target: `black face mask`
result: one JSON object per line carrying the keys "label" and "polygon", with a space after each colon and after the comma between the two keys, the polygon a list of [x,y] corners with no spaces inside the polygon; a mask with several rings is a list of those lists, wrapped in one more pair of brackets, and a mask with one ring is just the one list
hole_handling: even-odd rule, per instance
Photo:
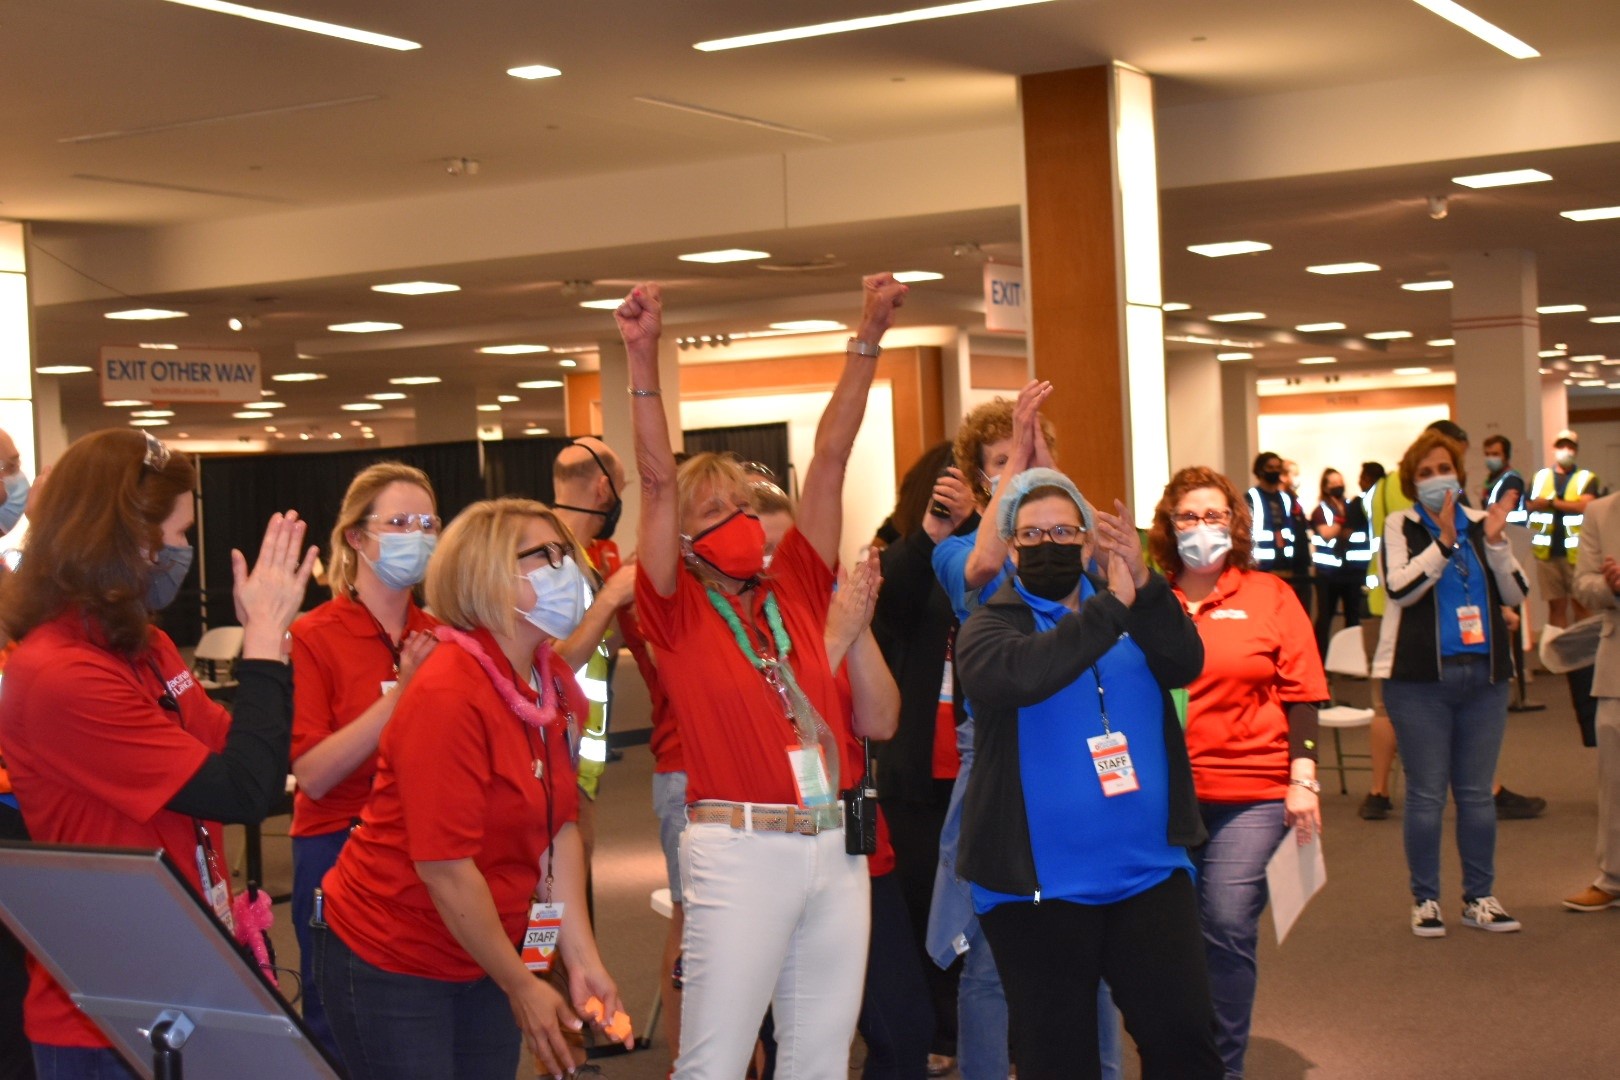
{"label": "black face mask", "polygon": [[1063,544],[1047,541],[1034,546],[1018,548],[1018,579],[1025,589],[1036,596],[1055,602],[1063,601],[1078,587],[1082,574],[1082,561],[1083,547],[1079,544]]}
{"label": "black face mask", "polygon": [[1339,486],[1329,487],[1326,492],[1327,496],[1334,499],[1341,499],[1345,496],[1346,488],[1340,484]]}
{"label": "black face mask", "polygon": [[1266,483],[1271,484],[1276,484],[1280,482],[1282,477],[1281,471],[1276,469],[1269,469],[1262,471],[1259,475],[1260,479]]}
{"label": "black face mask", "polygon": [[608,481],[613,500],[611,506],[606,510],[593,509],[558,503],[553,504],[556,508],[603,517],[604,521],[594,539],[606,542],[611,539],[622,514],[623,502],[613,482],[612,475],[599,455],[587,444],[576,441],[573,445],[586,450],[597,464]]}

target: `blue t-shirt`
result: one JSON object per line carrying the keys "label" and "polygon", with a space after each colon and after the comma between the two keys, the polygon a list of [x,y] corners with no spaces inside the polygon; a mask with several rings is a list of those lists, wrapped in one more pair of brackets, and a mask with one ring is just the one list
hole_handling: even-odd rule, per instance
{"label": "blue t-shirt", "polygon": [[[1164,741],[1162,692],[1139,647],[1123,635],[1089,672],[1045,701],[1019,710],[1020,768],[1028,825],[1041,897],[1097,905],[1119,902],[1164,882],[1175,870],[1193,871],[1186,849],[1168,843],[1169,768]],[[1104,795],[1086,739],[1106,733],[1101,713],[1106,708],[1110,729],[1125,735],[1140,790],[1110,797]],[[1032,595],[1017,587],[1034,613],[1037,632],[1049,631],[1069,610],[1061,604]],[[1000,893],[973,885],[974,910],[981,915],[1001,903],[1029,901],[1030,897]],[[1095,594],[1089,580],[1081,579],[1081,602]]]}
{"label": "blue t-shirt", "polygon": [[[1479,561],[1467,534],[1471,523],[1461,507],[1455,509],[1457,534],[1462,543],[1459,551],[1452,555],[1435,587],[1435,596],[1439,618],[1441,651],[1442,656],[1467,655],[1490,655],[1489,635],[1490,631],[1489,592],[1485,576],[1488,571]],[[1475,644],[1464,644],[1457,610],[1465,605],[1477,608],[1486,640]],[[1419,519],[1438,542],[1439,528],[1427,509],[1420,504],[1416,508]]]}

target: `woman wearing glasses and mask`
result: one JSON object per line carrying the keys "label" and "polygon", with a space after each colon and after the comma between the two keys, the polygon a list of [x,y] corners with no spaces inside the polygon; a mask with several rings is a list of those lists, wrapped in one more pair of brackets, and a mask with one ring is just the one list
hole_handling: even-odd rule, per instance
{"label": "woman wearing glasses and mask", "polygon": [[1174,474],[1156,509],[1148,540],[1154,560],[1165,569],[1177,598],[1192,618],[1203,645],[1204,669],[1187,687],[1186,743],[1208,841],[1193,852],[1218,1046],[1228,1078],[1242,1077],[1257,977],[1256,958],[1259,919],[1268,899],[1265,866],[1291,828],[1303,844],[1321,829],[1316,767],[1317,709],[1329,695],[1309,618],[1286,580],[1253,569],[1251,519],[1245,500],[1227,478],[1207,467],[1189,467]]}
{"label": "woman wearing glasses and mask", "polygon": [[328,580],[333,598],[299,619],[292,628],[295,690],[292,766],[297,782],[291,830],[294,866],[292,918],[299,945],[305,1022],[329,1050],[336,1051],[314,976],[310,927],[316,889],[335,862],[371,791],[379,739],[403,690],[437,642],[431,631],[438,623],[417,606],[415,595],[438,539],[440,523],[430,480],[422,470],[387,461],[361,470],[350,484],[331,535]]}
{"label": "woman wearing glasses and mask", "polygon": [[[1017,572],[961,627],[956,648],[957,671],[975,717],[975,762],[965,795],[958,872],[972,883],[974,905],[1001,974],[1009,1006],[1013,1054],[1022,1080],[1100,1076],[1096,1003],[1099,979],[1105,979],[1140,1053],[1145,1080],[1219,1078],[1189,850],[1205,839],[1171,690],[1196,678],[1204,656],[1197,632],[1163,578],[1147,569],[1128,510],[1116,502],[1116,514],[1094,513],[1070,480],[1053,469],[1033,468],[1002,481],[995,525],[1009,547]],[[1106,577],[1092,579],[1083,572],[1083,538],[1095,528]]]}
{"label": "woman wearing glasses and mask", "polygon": [[[323,883],[312,922],[316,973],[332,1032],[352,1080],[511,1080],[526,1043],[542,1073],[558,1077],[575,1067],[562,1032],[580,1028],[579,1014],[594,996],[610,1022],[620,1007],[617,990],[602,965],[586,911],[583,849],[575,823],[579,796],[573,755],[588,706],[567,665],[550,647],[559,617],[580,620],[585,586],[573,537],[548,508],[528,500],[508,498],[473,504],[447,528],[428,567],[425,597],[442,624],[433,631],[439,642],[402,693],[380,738],[376,779],[361,819]],[[567,997],[541,977],[558,953],[567,962]],[[530,931],[553,947],[519,948]]]}

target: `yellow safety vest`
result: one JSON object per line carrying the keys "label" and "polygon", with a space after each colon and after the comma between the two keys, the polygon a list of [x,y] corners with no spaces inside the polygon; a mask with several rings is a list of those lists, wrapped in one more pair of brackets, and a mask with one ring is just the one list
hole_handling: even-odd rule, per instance
{"label": "yellow safety vest", "polygon": [[[1528,524],[1531,532],[1532,550],[1537,559],[1550,560],[1552,553],[1552,537],[1557,519],[1561,518],[1565,536],[1565,556],[1570,564],[1576,563],[1580,531],[1584,518],[1582,513],[1567,513],[1549,509],[1528,512]],[[1557,498],[1557,491],[1554,469],[1544,467],[1535,474],[1529,497],[1531,501]],[[1596,479],[1593,473],[1584,469],[1577,469],[1570,477],[1563,498],[1568,501],[1579,498]]]}
{"label": "yellow safety vest", "polygon": [[1371,546],[1373,554],[1367,579],[1369,616],[1376,618],[1382,617],[1385,609],[1385,591],[1383,587],[1381,560],[1376,557],[1381,548],[1384,525],[1389,514],[1413,506],[1400,489],[1397,476],[1387,475],[1376,483],[1372,492],[1366,498],[1363,505],[1367,506]]}

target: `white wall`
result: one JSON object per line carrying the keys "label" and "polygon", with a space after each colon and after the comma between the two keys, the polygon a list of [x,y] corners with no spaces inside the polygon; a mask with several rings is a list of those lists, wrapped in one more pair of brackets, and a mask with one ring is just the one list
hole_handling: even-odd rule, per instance
{"label": "white wall", "polygon": [[[1323,467],[1333,467],[1345,475],[1347,494],[1355,494],[1360,462],[1378,460],[1393,475],[1405,450],[1431,421],[1449,418],[1449,410],[1443,403],[1406,408],[1289,414],[1262,414],[1259,418],[1260,452],[1274,452],[1301,465],[1300,493],[1307,508],[1314,508],[1318,499],[1318,483]],[[1231,478],[1243,488],[1254,482],[1249,476]],[[1484,479],[1470,476],[1471,488]]]}

